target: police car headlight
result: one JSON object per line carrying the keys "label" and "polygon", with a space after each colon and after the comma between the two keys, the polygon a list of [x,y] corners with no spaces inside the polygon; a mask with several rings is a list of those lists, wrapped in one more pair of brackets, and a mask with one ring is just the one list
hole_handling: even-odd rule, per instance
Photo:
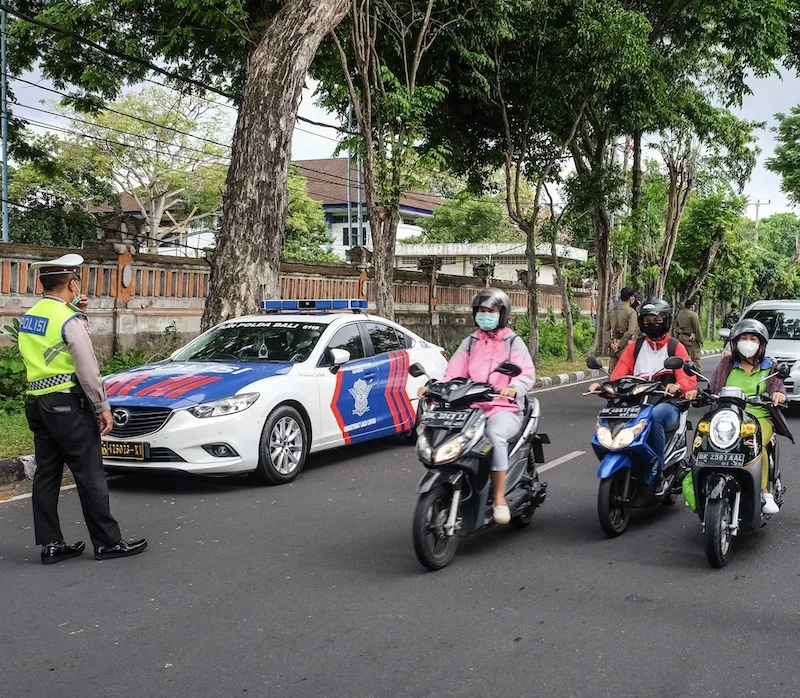
{"label": "police car headlight", "polygon": [[250,393],[229,397],[205,403],[190,408],[186,411],[198,418],[205,418],[223,416],[240,412],[245,410],[252,406],[259,397],[259,393]]}
{"label": "police car headlight", "polygon": [[715,414],[711,421],[710,430],[710,437],[714,446],[720,449],[726,449],[732,446],[740,436],[741,423],[737,415],[732,410],[721,410]]}

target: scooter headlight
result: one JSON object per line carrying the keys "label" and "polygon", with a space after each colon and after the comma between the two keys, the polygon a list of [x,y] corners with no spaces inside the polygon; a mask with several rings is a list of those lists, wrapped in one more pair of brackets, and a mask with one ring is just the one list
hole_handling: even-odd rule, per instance
{"label": "scooter headlight", "polygon": [[598,426],[596,434],[599,442],[604,447],[608,449],[614,448],[614,440],[612,436],[611,432],[609,428],[605,426]]}
{"label": "scooter headlight", "polygon": [[715,447],[722,450],[731,448],[740,436],[741,422],[738,416],[732,410],[721,410],[712,417],[710,428],[710,439]]}
{"label": "scooter headlight", "polygon": [[432,449],[427,439],[423,434],[419,434],[417,441],[416,448],[418,456],[424,463],[431,463]]}
{"label": "scooter headlight", "polygon": [[438,464],[444,464],[455,460],[473,443],[481,434],[486,421],[477,421],[473,426],[456,436],[452,438],[436,449],[433,454],[433,463]]}

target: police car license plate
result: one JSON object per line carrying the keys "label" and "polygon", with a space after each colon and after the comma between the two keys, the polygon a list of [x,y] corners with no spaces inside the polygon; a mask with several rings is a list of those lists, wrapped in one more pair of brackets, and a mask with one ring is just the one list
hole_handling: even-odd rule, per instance
{"label": "police car license plate", "polygon": [[745,462],[745,454],[741,453],[700,452],[696,454],[696,462],[698,466],[704,466],[743,467]]}
{"label": "police car license plate", "polygon": [[612,406],[601,409],[598,416],[601,418],[612,419],[624,419],[628,420],[637,416],[641,410],[641,406]]}
{"label": "police car license plate", "polygon": [[119,460],[137,460],[144,461],[146,453],[146,444],[142,442],[136,442],[122,441],[120,442],[103,440],[101,445],[103,458]]}
{"label": "police car license plate", "polygon": [[458,411],[440,410],[425,414],[423,420],[426,427],[448,429],[454,430],[461,429],[471,413],[471,410]]}

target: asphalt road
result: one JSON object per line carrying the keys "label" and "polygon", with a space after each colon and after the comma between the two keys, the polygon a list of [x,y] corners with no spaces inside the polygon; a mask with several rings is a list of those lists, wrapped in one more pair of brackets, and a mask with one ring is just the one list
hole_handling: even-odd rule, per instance
{"label": "asphalt road", "polygon": [[[28,500],[0,505],[0,695],[5,696],[317,696],[788,696],[800,693],[797,662],[800,657],[797,545],[800,534],[796,464],[800,451],[790,445],[782,450],[789,501],[765,529],[737,543],[732,562],[723,570],[711,570],[704,557],[699,519],[681,504],[640,516],[622,538],[607,541],[596,522],[596,464],[588,446],[599,401],[581,397],[585,384],[539,393],[545,415],[543,428],[554,442],[545,452],[549,462],[578,450],[587,452],[547,471],[548,499],[526,531],[502,530],[462,543],[453,565],[437,573],[424,572],[416,560],[409,537],[415,485],[422,472],[411,448],[393,441],[318,456],[294,485],[260,489],[242,483],[128,476],[112,482],[112,506],[128,537],[147,536],[151,547],[138,558],[97,563],[89,555],[48,568],[38,564]],[[75,490],[62,493],[62,518],[68,539],[87,539]]]}

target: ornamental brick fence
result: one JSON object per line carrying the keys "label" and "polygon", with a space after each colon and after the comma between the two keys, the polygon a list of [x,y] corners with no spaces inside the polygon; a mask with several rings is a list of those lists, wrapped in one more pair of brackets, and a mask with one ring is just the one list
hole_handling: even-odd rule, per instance
{"label": "ornamental brick fence", "polygon": [[[168,326],[173,327],[182,342],[198,335],[209,284],[209,267],[205,260],[142,254],[118,253],[110,246],[91,246],[80,251],[86,261],[81,280],[82,289],[89,297],[89,314],[95,345],[101,355],[153,345]],[[423,273],[397,270],[394,285],[396,319],[425,338],[449,346],[460,340],[471,326],[470,301],[482,285],[473,277],[437,276],[432,282]],[[350,265],[283,261],[279,280],[281,297],[288,299],[324,298],[373,298],[372,281],[368,272]],[[54,258],[66,253],[66,249],[7,243],[0,245],[0,326],[19,317],[37,301],[42,291],[37,272],[29,269],[32,262]],[[516,314],[527,314],[527,293],[521,284],[494,281],[509,293]],[[545,314],[549,307],[561,312],[561,297],[555,287],[540,286],[540,307]],[[574,297],[583,314],[594,313],[593,296],[584,290],[574,290]],[[0,344],[9,342],[7,338],[0,337]]]}

